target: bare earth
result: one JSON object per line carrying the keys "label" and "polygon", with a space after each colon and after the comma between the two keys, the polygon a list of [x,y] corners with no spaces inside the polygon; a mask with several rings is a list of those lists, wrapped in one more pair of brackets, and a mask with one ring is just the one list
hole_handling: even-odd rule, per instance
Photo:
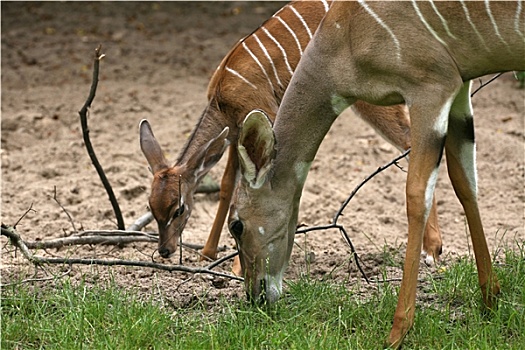
{"label": "bare earth", "polygon": [[[127,226],[146,211],[151,177],[138,143],[138,122],[145,117],[149,120],[169,159],[174,160],[206,105],[207,82],[221,59],[238,40],[251,32],[284,3],[270,2],[112,3],[68,2],[38,3],[2,2],[1,34],[2,38],[2,139],[2,223],[13,225],[32,204],[32,209],[16,227],[26,240],[44,240],[72,234],[73,226],[52,197],[55,186],[58,199],[71,215],[78,229],[116,229],[110,204],[84,147],[78,113],[87,96],[91,80],[91,64],[95,46],[102,44],[106,57],[102,62],[99,88],[89,119],[90,135],[97,154],[118,198]],[[512,74],[507,73],[475,95],[473,99],[478,149],[479,203],[490,248],[495,252],[503,246],[513,247],[525,241],[524,90],[519,90]],[[398,152],[375,134],[373,130],[348,111],[339,118],[323,143],[308,178],[303,195],[299,221],[309,226],[327,224],[350,192],[367,175],[396,156]],[[405,173],[394,166],[368,183],[350,203],[341,219],[365,265],[366,271],[371,277],[386,265],[380,255],[387,245],[400,261],[405,246],[407,229],[404,194]],[[137,268],[115,268],[74,266],[69,275],[76,279],[82,277],[93,283],[110,275],[125,288],[135,287],[144,293],[164,296],[177,305],[191,301],[193,295],[205,295],[211,303],[219,296],[244,296],[240,282],[215,278]],[[332,276],[341,280],[359,277],[347,246],[337,231],[319,231],[298,238],[286,279],[291,280],[308,269],[314,277]],[[462,255],[471,254],[464,215],[451,187],[444,161],[437,187],[440,223],[444,238],[443,260],[449,262]],[[161,262],[176,264],[179,256],[165,261],[155,253],[156,243],[138,243],[120,247],[96,246],[71,247],[38,252],[46,256],[118,258]],[[203,244],[211,227],[219,196],[199,194],[184,236],[186,242]],[[15,279],[31,277],[35,271],[2,237],[1,282],[7,283]],[[183,250],[184,264],[190,266],[203,265],[195,251]],[[220,243],[228,248],[222,255],[232,252],[235,243],[225,228]],[[220,181],[225,162],[225,157],[210,173],[213,179]],[[37,271],[37,278],[59,273],[59,266]],[[228,272],[231,265],[228,261],[218,269]],[[400,276],[400,269],[390,269],[391,276]],[[156,231],[156,225],[150,224],[146,231]],[[305,254],[312,258],[309,267],[305,260]]]}

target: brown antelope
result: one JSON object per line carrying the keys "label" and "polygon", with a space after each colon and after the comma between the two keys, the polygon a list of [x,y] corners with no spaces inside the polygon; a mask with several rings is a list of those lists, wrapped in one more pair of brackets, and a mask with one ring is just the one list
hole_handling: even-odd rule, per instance
{"label": "brown antelope", "polygon": [[470,80],[484,75],[499,72],[525,69],[525,20],[522,2],[437,2],[427,1],[383,2],[362,0],[334,2],[301,59],[282,101],[273,126],[262,111],[253,111],[247,116],[239,136],[238,149],[242,166],[240,179],[230,208],[229,229],[236,240],[245,277],[245,286],[252,299],[273,302],[281,295],[283,273],[290,258],[297,222],[299,201],[309,168],[324,137],[341,111],[359,100],[380,105],[406,103],[410,112],[412,145],[406,185],[408,228],[408,241],[401,286],[392,328],[387,341],[388,346],[398,347],[413,324],[419,263],[425,225],[429,216],[440,160],[445,149],[449,176],[466,215],[473,245],[484,304],[489,308],[495,307],[500,286],[491,266],[491,259],[483,230],[477,203],[477,179],[475,161],[474,127],[470,97]]}
{"label": "brown antelope", "polygon": [[[286,5],[254,32],[240,41],[226,56],[219,65],[208,86],[208,104],[174,166],[169,166],[148,122],[143,120],[140,126],[140,140],[141,148],[154,174],[149,201],[151,211],[158,224],[159,238],[158,250],[162,257],[168,257],[176,251],[178,240],[193,208],[193,195],[199,181],[219,160],[229,143],[233,144],[229,151],[228,160],[221,184],[219,207],[207,242],[202,252],[204,256],[215,259],[220,235],[229,207],[239,167],[239,162],[236,146],[239,128],[248,112],[256,108],[264,109],[273,122],[282,97],[302,54],[329,7],[329,1],[298,1]],[[378,107],[358,101],[354,106],[354,110],[386,139],[400,149],[408,149],[410,145],[409,121],[406,106]],[[436,210],[433,209],[425,237],[426,262],[430,264],[441,252],[441,238],[437,222]],[[237,261],[233,271],[240,275],[240,266]]]}

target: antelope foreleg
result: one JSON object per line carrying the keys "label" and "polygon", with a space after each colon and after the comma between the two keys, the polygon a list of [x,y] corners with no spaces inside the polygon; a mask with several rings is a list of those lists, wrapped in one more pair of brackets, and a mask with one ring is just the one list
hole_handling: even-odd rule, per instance
{"label": "antelope foreleg", "polygon": [[213,259],[217,259],[217,249],[223,226],[227,215],[235,184],[236,173],[238,168],[238,162],[237,153],[235,147],[230,146],[229,150],[228,159],[221,182],[219,204],[215,218],[210,233],[201,253],[206,257]]}
{"label": "antelope foreleg", "polygon": [[[412,122],[412,145],[406,185],[406,192],[408,227],[408,239],[401,286],[399,292],[398,301],[394,316],[393,325],[388,340],[388,345],[396,348],[400,346],[406,334],[412,326],[414,322],[416,294],[420,258],[424,234],[434,197],[434,191],[446,136],[448,115],[452,101],[452,97],[440,103],[429,103],[425,106],[413,106],[410,110]],[[436,110],[427,106],[440,106],[441,110]]]}

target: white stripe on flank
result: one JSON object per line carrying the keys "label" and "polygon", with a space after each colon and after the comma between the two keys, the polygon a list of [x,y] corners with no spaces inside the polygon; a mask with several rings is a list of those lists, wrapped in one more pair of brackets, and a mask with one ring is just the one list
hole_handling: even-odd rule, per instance
{"label": "white stripe on flank", "polygon": [[324,6],[325,11],[326,13],[329,9],[329,6],[327,1],[325,0],[321,0]]}
{"label": "white stripe on flank", "polygon": [[471,26],[473,30],[476,34],[478,38],[483,45],[486,50],[486,51],[491,52],[490,48],[487,46],[482,36],[477,29],[471,18],[467,7],[463,0],[459,0],[461,4],[467,20]]}
{"label": "white stripe on flank", "polygon": [[246,79],[246,78],[236,71],[228,67],[225,68],[225,70],[236,76],[242,80],[250,86],[255,89],[257,89],[257,86],[252,83]]}
{"label": "white stripe on flank", "polygon": [[442,23],[442,24],[446,31],[448,35],[449,36],[454,39],[457,39],[451,32],[448,26],[448,24],[446,20],[441,14],[438,10],[433,1],[431,0],[430,3],[433,9],[437,15],[440,19]]}
{"label": "white stripe on flank", "polygon": [[308,34],[310,39],[312,39],[312,34],[310,29],[304,19],[298,11],[291,5],[289,7],[299,19],[305,28]]}
{"label": "white stripe on flank", "polygon": [[265,33],[276,45],[280,50],[284,58],[285,62],[285,63],[290,74],[291,75],[293,75],[293,70],[290,65],[288,59],[287,55],[285,50],[281,45],[265,27],[263,25],[262,29]]}
{"label": "white stripe on flank", "polygon": [[486,11],[489,17],[494,28],[494,30],[496,34],[502,43],[506,46],[508,50],[512,52],[511,48],[501,35],[501,33],[500,33],[496,22],[491,12],[490,8],[490,4],[488,0],[485,0],[485,5]]}
{"label": "white stripe on flank", "polygon": [[517,33],[523,38],[524,36],[520,29],[520,16],[522,9],[522,1],[520,0],[517,3],[517,7],[514,24],[514,28]]}
{"label": "white stripe on flank", "polygon": [[415,10],[421,21],[429,31],[435,38],[435,39],[439,41],[442,45],[447,46],[447,43],[440,38],[439,36],[425,19],[418,6],[416,0],[412,0],[412,4]]}
{"label": "white stripe on flank", "polygon": [[386,30],[393,40],[396,47],[396,56],[399,61],[401,58],[401,49],[399,40],[397,38],[393,32],[383,21],[365,2],[365,0],[358,0],[359,4],[378,22],[378,24]]}
{"label": "white stripe on flank", "polygon": [[277,83],[280,87],[284,87],[283,86],[280,80],[275,66],[273,62],[272,58],[269,54],[267,50],[258,37],[257,34],[253,34],[253,36],[257,42],[259,46],[263,52],[265,56],[268,60],[272,67],[274,75],[277,81]]}
{"label": "white stripe on flank", "polygon": [[274,87],[264,67],[258,59],[253,53],[247,46],[245,42],[242,43],[243,48],[247,51],[254,61],[255,61],[262,71],[267,79],[272,90],[275,91]]}
{"label": "white stripe on flank", "polygon": [[303,52],[300,41],[299,40],[295,33],[290,27],[282,18],[277,16],[276,18],[282,23],[292,36],[294,39],[298,47],[300,55],[301,57],[303,54]]}

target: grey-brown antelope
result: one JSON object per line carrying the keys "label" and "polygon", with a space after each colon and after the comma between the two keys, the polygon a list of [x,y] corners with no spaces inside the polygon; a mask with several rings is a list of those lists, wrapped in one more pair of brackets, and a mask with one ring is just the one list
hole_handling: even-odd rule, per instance
{"label": "grey-brown antelope", "polygon": [[386,344],[397,348],[413,324],[419,263],[424,231],[431,206],[440,161],[445,150],[450,180],[465,212],[473,245],[483,300],[488,309],[496,306],[499,283],[493,271],[477,203],[477,179],[475,161],[474,127],[470,97],[470,80],[484,75],[504,71],[525,70],[525,20],[522,2],[440,1],[369,2],[361,0],[334,2],[304,53],[281,103],[273,128],[262,111],[255,111],[249,114],[240,133],[238,146],[242,175],[230,209],[229,228],[237,242],[247,291],[256,301],[262,297],[268,302],[274,302],[281,294],[283,273],[290,258],[297,221],[299,201],[308,171],[320,144],[333,122],[344,109],[359,100],[380,105],[406,103],[410,114],[412,147],[406,185],[408,228],[408,240],[402,280],[392,328]]}
{"label": "grey-brown antelope", "polygon": [[[217,247],[224,222],[227,215],[239,166],[239,160],[236,147],[239,128],[247,114],[255,108],[264,109],[273,121],[282,97],[302,54],[330,5],[328,1],[300,1],[287,4],[255,31],[235,45],[219,65],[208,86],[208,104],[174,166],[169,166],[148,122],[143,120],[140,125],[140,140],[141,148],[150,166],[153,176],[149,205],[153,215],[157,222],[160,236],[158,249],[161,256],[168,257],[176,251],[178,240],[193,209],[193,195],[199,181],[218,161],[229,144],[233,144],[229,151],[228,160],[221,183],[219,207],[209,237],[202,252],[204,256],[215,259],[217,254]],[[378,107],[358,101],[354,106],[354,111],[399,149],[408,149],[410,145],[409,121],[406,106]],[[425,238],[426,260],[428,264],[441,253],[441,240],[435,208],[433,209]],[[243,143],[256,142],[245,135]],[[238,260],[233,272],[240,274]]]}

